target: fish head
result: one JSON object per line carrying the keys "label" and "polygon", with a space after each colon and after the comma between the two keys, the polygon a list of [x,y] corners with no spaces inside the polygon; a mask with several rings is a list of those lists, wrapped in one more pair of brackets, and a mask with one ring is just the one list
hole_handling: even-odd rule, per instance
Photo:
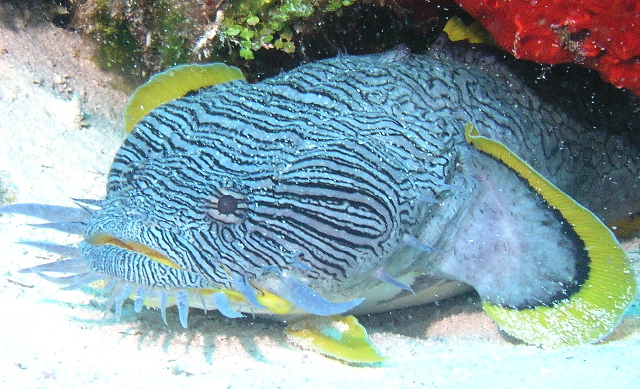
{"label": "fish head", "polygon": [[[399,250],[406,245],[403,238],[417,222],[425,208],[403,194],[410,193],[412,182],[401,174],[378,144],[345,136],[321,138],[320,132],[307,134],[282,124],[280,132],[246,124],[246,119],[229,117],[202,125],[213,108],[207,108],[207,114],[195,111],[188,118],[186,106],[194,103],[187,98],[157,108],[138,124],[116,155],[109,177],[107,198],[87,223],[82,248],[83,257],[94,271],[104,272],[137,285],[188,288],[223,288],[247,294],[248,285],[289,297],[293,283],[307,287],[322,295],[360,297],[349,293],[351,285],[367,280]],[[168,122],[168,117],[185,123]],[[193,123],[202,123],[193,129]]]}

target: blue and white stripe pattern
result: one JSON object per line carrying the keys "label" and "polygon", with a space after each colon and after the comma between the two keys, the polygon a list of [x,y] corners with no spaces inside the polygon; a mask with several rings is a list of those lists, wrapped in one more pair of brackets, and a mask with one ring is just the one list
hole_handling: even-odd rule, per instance
{"label": "blue and white stripe pattern", "polygon": [[[390,95],[397,89],[398,75],[382,55],[363,58],[346,57],[341,60],[314,64],[257,85],[248,85],[242,81],[231,82],[167,104],[155,110],[140,123],[125,142],[113,163],[104,210],[92,220],[85,234],[92,235],[104,230],[125,232],[119,239],[139,241],[151,247],[171,247],[170,257],[181,267],[216,285],[233,288],[234,279],[240,275],[252,279],[272,270],[299,272],[309,279],[342,282],[369,274],[381,265],[380,260],[391,256],[425,216],[431,204],[420,201],[420,197],[436,198],[445,186],[446,173],[453,165],[448,156],[435,156],[438,149],[452,149],[452,137],[438,133],[421,131],[406,118],[417,113],[400,109],[395,117],[380,106],[376,96]],[[373,79],[378,91],[364,100],[361,91],[365,76],[370,84]],[[220,204],[225,198],[234,205],[224,212]],[[370,72],[362,72],[363,61],[370,66]]]}
{"label": "blue and white stripe pattern", "polygon": [[[86,204],[86,215],[66,231],[82,229],[86,240],[79,245],[78,259],[41,267],[34,271],[65,271],[78,274],[60,281],[75,286],[100,278],[112,280],[112,300],[116,302],[116,317],[123,300],[132,295],[138,311],[147,297],[157,293],[162,310],[175,298],[183,325],[198,289],[237,291],[246,301],[238,302],[219,292],[203,304],[213,305],[230,318],[239,316],[238,311],[268,313],[258,299],[264,291],[280,296],[304,312],[326,315],[345,312],[359,305],[363,312],[381,310],[395,299],[417,296],[413,304],[439,298],[457,282],[444,280],[433,268],[435,255],[456,230],[453,223],[474,195],[463,175],[471,154],[462,130],[470,121],[529,161],[542,174],[592,208],[607,209],[611,191],[607,183],[585,185],[585,178],[594,175],[578,148],[584,133],[564,114],[539,101],[523,85],[495,64],[464,64],[478,59],[436,48],[426,56],[413,56],[403,47],[386,53],[366,56],[344,56],[309,64],[257,84],[235,81],[198,91],[154,109],[135,128],[116,155],[110,173],[106,200]],[[9,209],[4,212],[37,213],[37,206]],[[623,181],[623,172],[607,171],[609,181]],[[440,286],[443,293],[419,293]],[[637,171],[638,160],[630,157],[631,169]],[[380,290],[380,285],[392,286],[393,292]],[[63,217],[51,216],[52,221],[66,221]]]}

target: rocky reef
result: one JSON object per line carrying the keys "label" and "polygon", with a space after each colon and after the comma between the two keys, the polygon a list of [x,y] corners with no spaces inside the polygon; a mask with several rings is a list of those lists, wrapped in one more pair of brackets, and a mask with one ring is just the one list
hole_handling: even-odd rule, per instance
{"label": "rocky reef", "polygon": [[518,58],[549,64],[573,62],[598,71],[604,79],[616,86],[626,88],[640,96],[640,1],[634,1],[616,0],[604,2],[596,0],[569,0],[565,1],[545,0],[536,1],[516,0],[505,2],[490,0],[456,0],[464,9],[477,19],[489,30],[500,46]]}
{"label": "rocky reef", "polygon": [[207,62],[222,61],[242,68],[249,76],[264,77],[292,67],[301,62],[335,55],[341,52],[351,53],[381,51],[403,41],[417,51],[426,49],[442,30],[448,17],[460,9],[453,3],[434,4],[430,17],[417,20],[412,17],[413,11],[379,0],[368,3],[352,0],[244,0],[236,1],[214,0],[203,1],[189,0],[64,0],[55,2],[49,11],[53,20],[62,27],[78,31],[95,39],[98,44],[96,60],[102,67],[145,77],[166,68],[188,62]]}
{"label": "rocky reef", "polygon": [[[640,2],[617,0],[604,4],[593,1],[564,1],[541,0],[534,2],[516,0],[509,2],[454,0],[207,0],[8,0],[13,4],[64,28],[74,30],[93,38],[97,43],[96,60],[102,67],[144,79],[159,71],[182,63],[221,61],[241,68],[250,81],[271,76],[298,64],[343,53],[370,53],[388,49],[399,43],[407,44],[414,52],[425,51],[441,32],[450,17],[458,16],[467,26],[477,19],[487,30],[480,31],[477,23],[473,28],[476,35],[490,34],[496,44],[517,58],[547,65],[574,63],[597,71],[604,80],[640,96]],[[459,31],[462,38],[468,39],[469,31]]]}

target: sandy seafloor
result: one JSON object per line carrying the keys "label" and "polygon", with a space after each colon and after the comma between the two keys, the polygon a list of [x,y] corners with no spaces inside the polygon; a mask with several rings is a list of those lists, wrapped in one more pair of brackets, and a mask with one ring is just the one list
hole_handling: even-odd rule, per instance
{"label": "sandy seafloor", "polygon": [[[600,344],[560,349],[542,349],[525,345],[504,336],[482,310],[473,294],[430,305],[359,318],[388,361],[376,367],[353,367],[286,343],[282,324],[265,319],[228,320],[216,312],[191,311],[187,331],[179,325],[175,309],[168,309],[168,325],[164,324],[156,310],[145,310],[138,316],[128,303],[119,324],[110,319],[101,325],[104,298],[88,288],[81,291],[65,291],[34,275],[16,273],[18,269],[55,260],[58,256],[13,243],[23,238],[72,243],[75,237],[31,227],[27,217],[0,215],[0,388],[163,388],[167,387],[250,388],[337,387],[351,388],[476,387],[579,387],[612,388],[640,387],[640,320],[637,305],[608,340]],[[97,69],[91,60],[92,44],[79,36],[44,23],[27,26],[16,23],[0,23],[0,179],[13,192],[16,202],[40,202],[71,205],[70,198],[96,198],[103,197],[107,171],[113,156],[123,138],[120,117],[127,96],[116,88],[123,80]],[[638,269],[638,241],[625,244]]]}

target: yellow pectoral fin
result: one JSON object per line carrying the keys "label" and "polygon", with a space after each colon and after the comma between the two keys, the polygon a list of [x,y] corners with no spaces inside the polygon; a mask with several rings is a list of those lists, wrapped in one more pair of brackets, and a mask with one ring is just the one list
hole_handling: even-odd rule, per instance
{"label": "yellow pectoral fin", "polygon": [[201,65],[194,64],[177,66],[155,75],[146,83],[138,88],[132,95],[129,100],[124,113],[125,132],[129,133],[140,120],[156,107],[185,96],[188,92],[234,80],[244,80],[242,72],[237,68],[220,63]]}
{"label": "yellow pectoral fin", "polygon": [[293,310],[294,306],[292,303],[287,300],[269,292],[262,289],[258,289],[263,293],[258,293],[257,298],[258,302],[267,308],[271,312],[275,314],[284,315],[289,313]]}
{"label": "yellow pectoral fin", "polygon": [[352,363],[372,364],[384,361],[385,357],[381,356],[369,339],[366,330],[357,320],[354,316],[333,316],[329,317],[316,316],[298,321],[292,324],[285,330],[290,339],[296,344],[304,348],[308,348],[328,356],[344,361]]}
{"label": "yellow pectoral fin", "polygon": [[481,136],[475,126],[470,123],[465,128],[465,138],[472,145],[502,162],[518,174],[552,207],[559,211],[583,242],[589,258],[589,267],[586,281],[577,292],[549,306],[538,306],[531,308],[518,309],[500,306],[484,301],[483,306],[488,315],[506,332],[530,344],[550,346],[562,346],[596,342],[611,333],[618,324],[631,302],[636,290],[635,279],[627,256],[610,230],[592,213],[552,184],[500,142]]}
{"label": "yellow pectoral fin", "polygon": [[[263,289],[256,288],[258,292],[256,295],[258,302],[272,313],[279,315],[285,315],[290,313],[295,306],[287,300],[282,298]],[[228,297],[230,301],[247,303],[247,298],[239,292],[227,289],[220,289],[220,291]]]}

